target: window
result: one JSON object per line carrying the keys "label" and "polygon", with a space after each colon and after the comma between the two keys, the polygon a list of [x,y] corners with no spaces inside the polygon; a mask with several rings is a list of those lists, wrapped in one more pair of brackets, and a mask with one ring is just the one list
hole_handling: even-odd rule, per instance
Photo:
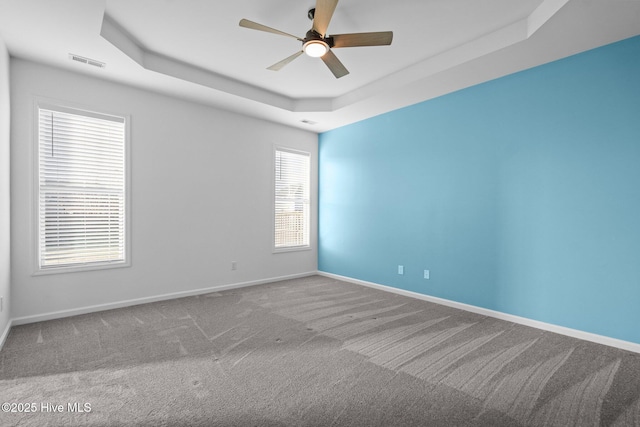
{"label": "window", "polygon": [[98,268],[127,265],[126,164],[126,120],[122,117],[117,117],[61,107],[38,105],[38,200],[37,204],[38,268],[40,272],[83,267]]}
{"label": "window", "polygon": [[275,228],[274,238],[276,250],[304,249],[309,247],[310,223],[310,154],[281,148],[275,148]]}

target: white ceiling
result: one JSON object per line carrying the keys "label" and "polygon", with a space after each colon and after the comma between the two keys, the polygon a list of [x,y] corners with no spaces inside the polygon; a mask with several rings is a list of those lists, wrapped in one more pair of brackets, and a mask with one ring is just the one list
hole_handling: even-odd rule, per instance
{"label": "white ceiling", "polygon": [[[330,34],[392,30],[395,34],[392,46],[333,49],[351,74],[336,80],[321,60],[303,55],[278,72],[268,71],[267,67],[300,50],[300,43],[294,39],[239,27],[238,21],[243,17],[303,38],[311,24],[306,15],[315,0],[239,0],[226,3],[203,0],[0,0],[0,35],[5,41],[12,56],[27,59],[148,89],[315,132],[321,132],[569,55],[640,34],[640,0],[411,0],[395,1],[369,0],[340,0],[329,28]],[[107,67],[101,69],[69,60],[69,53],[105,62]],[[303,124],[302,120],[314,121],[314,125]]]}

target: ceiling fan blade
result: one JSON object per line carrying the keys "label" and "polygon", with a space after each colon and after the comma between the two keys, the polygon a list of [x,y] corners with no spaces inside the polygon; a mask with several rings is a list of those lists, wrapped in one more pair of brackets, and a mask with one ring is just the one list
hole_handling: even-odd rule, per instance
{"label": "ceiling fan blade", "polygon": [[267,68],[268,70],[277,71],[278,71],[291,62],[300,56],[303,52],[302,50],[301,50],[279,62]]}
{"label": "ceiling fan blade", "polygon": [[340,78],[350,73],[330,49],[326,54],[321,57],[321,58],[331,71],[336,78]]}
{"label": "ceiling fan blade", "polygon": [[313,30],[319,34],[324,37],[325,36],[330,22],[337,5],[338,0],[316,0],[316,4],[313,23]]}
{"label": "ceiling fan blade", "polygon": [[383,32],[357,33],[349,34],[332,35],[334,48],[354,47],[361,46],[374,46],[391,45],[393,38],[393,31],[386,31]]}
{"label": "ceiling fan blade", "polygon": [[241,19],[239,23],[241,27],[262,31],[270,33],[277,34],[289,37],[294,38],[300,41],[303,41],[303,39],[285,32],[283,32],[261,24],[245,19]]}

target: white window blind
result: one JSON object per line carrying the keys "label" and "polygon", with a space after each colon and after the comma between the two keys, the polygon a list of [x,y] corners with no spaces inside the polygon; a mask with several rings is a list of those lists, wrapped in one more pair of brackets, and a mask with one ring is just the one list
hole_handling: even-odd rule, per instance
{"label": "white window blind", "polygon": [[310,210],[310,154],[280,149],[275,149],[275,249],[283,249],[309,246]]}
{"label": "white window blind", "polygon": [[125,262],[125,220],[125,118],[116,117],[72,110],[39,108],[38,207],[39,266],[41,270],[59,267],[74,267]]}

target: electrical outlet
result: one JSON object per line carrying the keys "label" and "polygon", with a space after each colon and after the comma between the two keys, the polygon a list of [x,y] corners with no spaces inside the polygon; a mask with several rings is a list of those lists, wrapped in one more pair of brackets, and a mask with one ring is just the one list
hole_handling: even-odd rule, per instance
{"label": "electrical outlet", "polygon": [[0,296],[0,312],[4,311],[3,310],[3,296]]}
{"label": "electrical outlet", "polygon": [[428,279],[427,280],[430,278],[430,271],[428,270],[424,270],[424,279]]}
{"label": "electrical outlet", "polygon": [[398,273],[399,275],[403,275],[404,273],[404,266],[402,265],[398,265]]}
{"label": "electrical outlet", "polygon": [[231,270],[237,270],[237,263],[236,261],[232,261],[231,264]]}

